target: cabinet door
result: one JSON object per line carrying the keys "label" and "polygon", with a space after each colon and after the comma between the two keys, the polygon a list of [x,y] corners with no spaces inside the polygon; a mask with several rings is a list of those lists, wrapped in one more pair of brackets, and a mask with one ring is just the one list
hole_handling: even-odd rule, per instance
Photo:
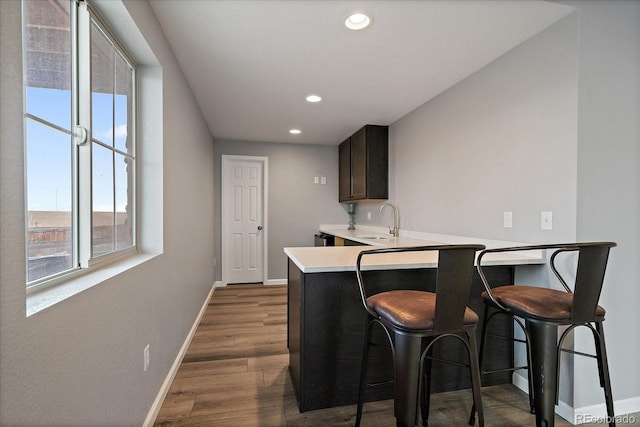
{"label": "cabinet door", "polygon": [[367,181],[366,186],[366,199],[388,199],[388,128],[385,126],[367,126],[366,141],[366,164],[367,172],[366,177]]}
{"label": "cabinet door", "polygon": [[339,145],[339,201],[344,202],[349,201],[351,197],[351,148],[350,139],[348,139]]}
{"label": "cabinet door", "polygon": [[363,128],[354,134],[351,138],[351,178],[352,182],[351,187],[351,197],[354,199],[363,199],[367,198],[367,149],[366,128]]}

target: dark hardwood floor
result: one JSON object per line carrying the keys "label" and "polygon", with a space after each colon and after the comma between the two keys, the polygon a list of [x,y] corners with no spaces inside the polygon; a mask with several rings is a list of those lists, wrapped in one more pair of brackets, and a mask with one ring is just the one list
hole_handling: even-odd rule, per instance
{"label": "dark hardwood floor", "polygon": [[[355,405],[299,413],[287,368],[288,358],[286,343],[286,286],[231,285],[216,289],[157,417],[155,426],[227,426],[240,427],[353,426],[355,415]],[[486,426],[535,426],[535,417],[529,413],[527,396],[513,385],[483,387]],[[429,426],[466,426],[471,400],[470,390],[433,394]],[[392,401],[365,403],[362,427],[395,427]],[[556,415],[556,427],[572,425]],[[635,425],[640,425],[640,414],[635,414]],[[605,424],[590,424],[590,426],[600,426]]]}

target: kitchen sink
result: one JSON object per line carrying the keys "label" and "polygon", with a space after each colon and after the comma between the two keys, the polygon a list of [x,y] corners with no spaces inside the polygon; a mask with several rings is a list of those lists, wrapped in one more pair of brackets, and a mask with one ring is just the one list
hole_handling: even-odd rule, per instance
{"label": "kitchen sink", "polygon": [[385,236],[367,235],[357,235],[356,237],[361,239],[374,240],[387,240],[390,238]]}

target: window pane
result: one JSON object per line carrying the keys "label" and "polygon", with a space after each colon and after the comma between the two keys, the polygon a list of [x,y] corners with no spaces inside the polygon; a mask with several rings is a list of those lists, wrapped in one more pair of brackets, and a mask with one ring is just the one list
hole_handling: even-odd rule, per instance
{"label": "window pane", "polygon": [[96,257],[115,251],[134,246],[134,184],[135,180],[134,159],[133,111],[134,71],[117,48],[100,28],[96,21],[92,21],[91,30],[92,133],[93,141],[92,163],[93,190],[93,203],[92,256]]}
{"label": "window pane", "polygon": [[34,87],[26,87],[26,103],[27,113],[58,126],[63,129],[69,131],[71,130],[71,119],[72,115],[71,104],[71,91]]}
{"label": "window pane", "polygon": [[115,172],[116,210],[116,249],[118,250],[127,248],[133,246],[133,190],[132,180],[134,175],[133,164],[133,160],[116,153]]}
{"label": "window pane", "polygon": [[94,258],[95,257],[114,251],[115,232],[114,227],[115,220],[114,215],[115,211],[114,206],[114,184],[113,151],[103,147],[96,143],[93,143],[92,162],[93,204],[92,245]]}
{"label": "window pane", "polygon": [[26,89],[26,112],[67,130],[71,130],[71,65],[70,2],[51,2],[28,0],[25,4],[25,29]]}
{"label": "window pane", "polygon": [[72,217],[72,176],[71,171],[73,142],[71,136],[34,121],[27,120],[26,138],[27,186],[27,208],[28,212],[27,235],[27,281],[30,282],[71,268],[73,260]]}
{"label": "window pane", "polygon": [[91,73],[92,95],[92,134],[94,139],[100,141],[109,146],[113,146],[114,132],[114,86],[114,49],[108,40],[98,28],[94,22],[92,22],[91,31]]}
{"label": "window pane", "polygon": [[[24,6],[25,104],[25,112],[36,119],[25,119],[27,206],[27,283],[73,268],[74,248],[72,205],[72,157],[73,143],[71,135],[72,120],[70,2],[49,2],[26,0]],[[48,122],[56,127],[48,126]]]}
{"label": "window pane", "polygon": [[133,154],[133,141],[131,129],[131,124],[129,119],[133,107],[132,103],[133,83],[133,73],[131,68],[125,60],[117,54],[115,64],[116,68],[115,83],[116,87],[115,102],[115,127],[114,132],[115,148],[125,153]]}

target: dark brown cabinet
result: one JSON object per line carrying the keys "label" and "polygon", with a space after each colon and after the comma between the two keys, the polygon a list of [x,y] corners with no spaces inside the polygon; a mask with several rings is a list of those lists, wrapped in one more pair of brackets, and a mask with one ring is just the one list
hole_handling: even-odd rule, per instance
{"label": "dark brown cabinet", "polygon": [[351,196],[351,148],[350,139],[348,139],[339,145],[339,201],[344,202],[349,200]]}
{"label": "dark brown cabinet", "polygon": [[351,240],[347,239],[345,239],[344,242],[344,246],[366,246],[366,244]]}
{"label": "dark brown cabinet", "polygon": [[388,126],[367,125],[339,145],[339,202],[345,202],[370,199],[388,199]]}
{"label": "dark brown cabinet", "polygon": [[[313,273],[303,273],[293,261],[288,259],[288,331],[289,369],[300,412],[325,408],[355,404],[357,400],[359,379],[367,314],[362,304],[354,271],[337,271]],[[470,388],[471,384],[465,364],[468,356],[459,341],[445,339],[434,345],[432,357],[452,361],[456,364],[439,364],[432,370],[431,391],[435,393]],[[411,288],[434,292],[437,272],[433,267],[420,269],[378,270],[365,272],[368,288],[372,294],[393,289],[398,281]],[[369,369],[371,382],[387,383],[367,391],[367,401],[393,399],[393,386],[388,380],[393,378],[391,352],[383,350],[370,352]],[[513,345],[510,340],[494,339],[485,350],[484,366],[491,370],[513,365]],[[501,285],[513,283],[514,266],[493,266],[486,269],[490,283]],[[513,337],[513,322],[504,315],[489,324],[489,334],[506,337]],[[469,306],[478,313],[482,312],[484,304],[481,293],[484,289],[480,276],[475,272]],[[509,370],[483,375],[482,385],[507,384],[512,383],[512,374]],[[386,343],[386,338],[379,328],[374,328],[373,342]],[[481,319],[476,332],[478,343],[483,320]]]}

